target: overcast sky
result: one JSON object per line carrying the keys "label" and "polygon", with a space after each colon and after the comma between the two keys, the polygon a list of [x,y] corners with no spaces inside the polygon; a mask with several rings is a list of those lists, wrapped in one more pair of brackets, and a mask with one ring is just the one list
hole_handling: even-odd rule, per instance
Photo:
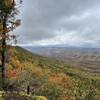
{"label": "overcast sky", "polygon": [[100,0],[23,0],[23,2],[20,13],[20,17],[22,21],[22,25],[14,32],[17,34],[18,44],[23,45],[34,45],[32,46],[41,45],[59,45],[57,44],[63,45],[82,46],[89,46],[93,47],[96,46],[96,47],[100,46]]}

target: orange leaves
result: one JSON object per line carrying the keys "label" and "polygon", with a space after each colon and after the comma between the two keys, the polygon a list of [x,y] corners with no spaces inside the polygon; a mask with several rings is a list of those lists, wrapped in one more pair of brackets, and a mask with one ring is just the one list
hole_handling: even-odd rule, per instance
{"label": "orange leaves", "polygon": [[7,72],[7,77],[11,77],[16,78],[17,74],[17,70],[10,70],[12,71]]}
{"label": "orange leaves", "polygon": [[49,77],[50,82],[54,83],[55,84],[61,85],[66,84],[66,82],[72,81],[70,79],[70,78],[63,73],[59,73],[61,74],[55,74]]}
{"label": "orange leaves", "polygon": [[[58,88],[60,93],[59,96],[59,100],[75,100],[74,93],[74,88],[72,80],[71,81],[70,77],[63,73],[57,73],[59,74],[54,74],[49,77],[49,80],[51,84]],[[70,97],[69,98],[69,96],[70,96]]]}
{"label": "orange leaves", "polygon": [[11,79],[16,79],[19,75],[21,71],[21,69],[17,68],[16,68],[12,70],[8,70],[6,73],[7,77],[9,77]]}

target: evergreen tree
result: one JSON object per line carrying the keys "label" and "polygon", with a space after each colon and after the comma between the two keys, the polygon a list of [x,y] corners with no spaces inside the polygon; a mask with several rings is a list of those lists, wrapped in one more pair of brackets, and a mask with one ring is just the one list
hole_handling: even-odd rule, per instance
{"label": "evergreen tree", "polygon": [[[20,21],[18,18],[17,20],[15,16],[18,15],[19,12],[17,8],[17,1],[19,0],[15,1],[17,0],[0,0],[0,42],[1,46],[0,44],[1,52],[2,59],[1,63],[1,67],[2,79],[2,88],[4,91],[6,87],[7,87],[5,83],[6,79],[5,78],[5,70],[6,56],[7,44],[7,40],[10,40],[15,38],[15,35],[10,35],[9,32],[13,31],[16,27],[20,25]],[[20,0],[19,5],[21,2]]]}

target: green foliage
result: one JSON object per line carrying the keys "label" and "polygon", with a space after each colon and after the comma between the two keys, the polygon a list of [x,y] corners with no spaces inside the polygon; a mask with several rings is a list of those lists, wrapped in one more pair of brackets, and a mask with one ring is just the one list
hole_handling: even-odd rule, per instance
{"label": "green foliage", "polygon": [[[16,48],[11,49],[10,54],[11,62],[13,61],[13,63],[11,63],[10,62],[11,68],[8,70],[21,69],[15,79],[10,78],[12,79],[9,81],[15,85],[14,89],[20,91],[26,92],[27,85],[31,86],[30,87],[30,92],[31,92],[33,96],[42,96],[40,95],[47,97],[48,99],[49,100],[100,100],[97,98],[100,98],[100,74],[98,73],[91,73],[80,68],[73,68],[69,66],[66,64],[53,60],[42,57],[31,53],[19,47],[14,47]],[[11,65],[15,64],[14,68],[12,68],[13,66]],[[18,64],[15,62],[19,62]],[[14,62],[13,60],[11,59],[14,59]]]}
{"label": "green foliage", "polygon": [[11,12],[14,8],[15,5],[11,4],[13,3],[13,0],[0,0],[0,10],[3,12],[7,13],[11,13]]}
{"label": "green foliage", "polygon": [[[84,71],[83,69],[80,68],[73,68],[67,65],[68,64],[60,63],[61,62],[55,61],[55,60],[51,60],[51,59],[43,58],[44,57],[38,56],[38,55],[33,55],[25,50],[24,49],[22,50],[21,48],[16,49],[18,50],[18,52],[20,52],[21,54],[18,54],[21,55],[22,54],[23,55],[23,58],[25,56],[28,59],[29,62],[32,62],[31,64],[34,65],[35,67],[37,67],[37,68],[42,68],[44,70],[45,69],[51,70],[48,72],[48,74],[46,74],[48,76],[48,75],[52,75],[52,73],[64,73],[69,76],[71,79],[73,81],[74,85],[72,85],[72,91],[68,91],[69,94],[68,95],[71,95],[76,97],[76,99],[79,99],[79,100],[89,100],[89,99],[91,100],[97,97],[99,98],[99,92],[96,92],[100,90],[99,86],[100,87],[100,74],[96,74],[96,73],[91,73],[87,71]],[[37,82],[40,82],[40,84],[42,84],[42,86],[44,86],[44,88],[40,88],[39,91],[36,92],[36,95],[45,95],[47,97],[51,99],[52,98],[52,100],[53,100],[53,98],[55,98],[55,97],[60,97],[58,95],[60,95],[60,94],[62,91],[61,91],[61,88],[58,88],[58,86],[57,85],[55,86],[55,85],[50,84],[50,82],[48,81],[48,77],[46,78],[47,80],[46,81],[44,81],[43,80],[41,81],[41,80],[38,80]],[[45,79],[43,76],[39,78]],[[69,93],[72,93],[72,91],[74,91],[73,95]],[[65,90],[67,91],[68,86]],[[23,50],[24,50],[24,53],[22,54]],[[35,76],[35,77],[38,77],[38,76]],[[43,92],[40,92],[40,91],[43,91]],[[57,98],[57,100],[60,100]],[[52,96],[50,97],[51,94]],[[42,81],[44,82],[42,83]],[[45,84],[43,85],[43,83]],[[73,90],[73,88],[75,89]]]}

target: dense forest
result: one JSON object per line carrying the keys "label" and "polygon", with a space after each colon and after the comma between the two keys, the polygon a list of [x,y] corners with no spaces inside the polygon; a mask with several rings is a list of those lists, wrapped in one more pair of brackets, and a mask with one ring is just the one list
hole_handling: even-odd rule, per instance
{"label": "dense forest", "polygon": [[[6,73],[7,77],[7,82],[8,89],[12,89],[9,91],[16,91],[22,93],[26,93],[27,91],[27,87],[29,84],[30,88],[30,93],[34,96],[44,96],[50,100],[99,100],[100,98],[100,74],[92,73],[87,71],[87,72],[83,70],[80,68],[75,68],[71,67],[66,64],[62,63],[59,61],[53,59],[49,59],[45,57],[40,56],[35,54],[33,54],[26,50],[20,47],[8,47],[10,56],[9,57],[9,64],[6,65],[7,67]],[[8,95],[6,96],[11,96],[9,95]]]}

